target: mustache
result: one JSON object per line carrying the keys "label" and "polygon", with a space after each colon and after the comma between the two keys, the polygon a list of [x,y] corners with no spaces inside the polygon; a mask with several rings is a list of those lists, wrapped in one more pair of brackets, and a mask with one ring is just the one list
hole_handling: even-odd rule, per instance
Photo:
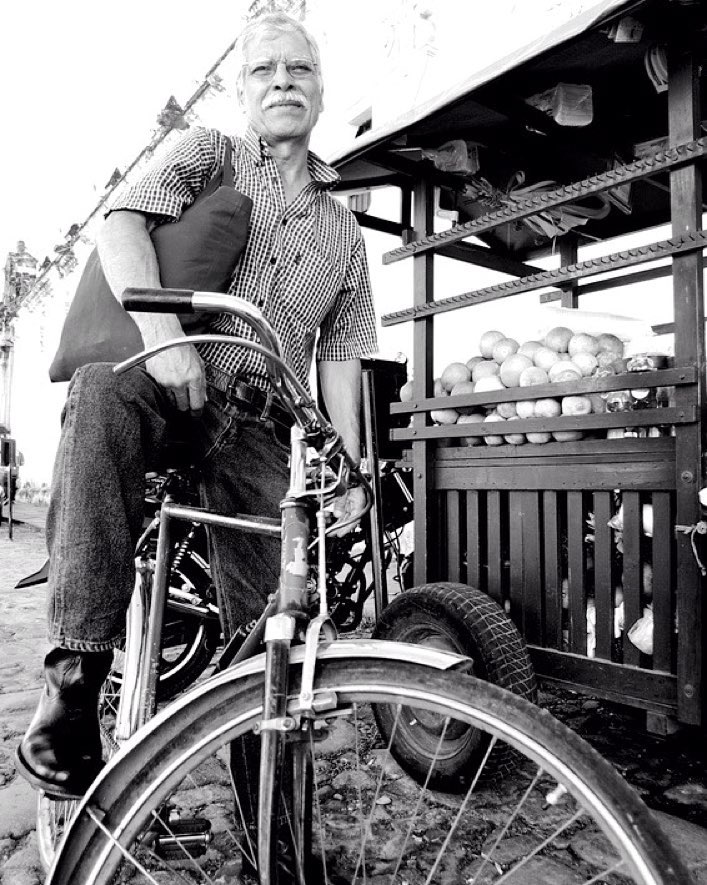
{"label": "mustache", "polygon": [[279,95],[270,97],[263,105],[264,109],[268,109],[272,107],[289,104],[296,103],[300,104],[306,108],[308,106],[308,102],[306,98],[303,94],[290,92],[285,95]]}

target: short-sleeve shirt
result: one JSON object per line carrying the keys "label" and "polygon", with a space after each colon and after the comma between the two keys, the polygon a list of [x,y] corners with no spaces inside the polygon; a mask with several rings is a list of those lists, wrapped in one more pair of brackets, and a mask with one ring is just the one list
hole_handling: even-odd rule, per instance
{"label": "short-sleeve shirt", "polygon": [[[248,241],[240,259],[228,292],[258,306],[279,335],[284,359],[306,387],[313,354],[320,360],[340,361],[362,357],[377,350],[375,319],[365,247],[359,226],[353,214],[327,191],[338,181],[338,173],[310,151],[307,164],[311,180],[288,206],[278,170],[265,142],[249,127],[244,137],[228,138],[215,129],[195,128],[116,201],[111,211],[122,209],[141,212],[162,222],[176,221],[224,163],[227,148],[234,147],[235,187],[254,201]],[[205,363],[265,389],[268,385],[263,359],[252,351],[220,344],[208,344],[198,348]],[[211,323],[211,330],[253,339],[254,335],[246,323],[222,313]]]}

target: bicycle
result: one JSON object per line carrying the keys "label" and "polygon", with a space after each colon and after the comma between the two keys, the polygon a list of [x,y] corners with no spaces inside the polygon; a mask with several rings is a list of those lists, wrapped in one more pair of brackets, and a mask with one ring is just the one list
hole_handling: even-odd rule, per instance
{"label": "bicycle", "polygon": [[[336,434],[283,363],[270,329],[251,307],[221,295],[161,291],[157,303],[143,290],[134,290],[124,300],[129,309],[228,311],[247,319],[265,345],[226,336],[195,336],[193,342],[220,340],[251,348],[265,356],[271,380],[293,415],[290,488],[282,506],[282,522],[199,512],[199,520],[280,535],[284,563],[279,586],[230,668],[206,680],[153,716],[161,597],[164,593],[169,520],[194,518],[194,508],[164,503],[152,603],[137,680],[136,732],[106,766],[80,804],[49,874],[49,885],[96,885],[123,882],[235,882],[244,865],[256,871],[261,885],[279,882],[411,882],[524,882],[550,872],[556,882],[688,883],[690,876],[637,795],[601,757],[573,733],[527,701],[470,674],[471,660],[449,651],[394,641],[337,639],[327,609],[325,577],[326,502],[355,472]],[[260,738],[257,827],[244,811],[228,760],[231,743],[255,732]],[[318,587],[311,587],[304,554],[313,544],[318,553]],[[176,342],[168,342],[116,367],[123,371]],[[308,467],[307,448],[317,451]]]}
{"label": "bicycle", "polygon": [[[227,667],[254,624],[243,624],[224,648],[215,589],[211,580],[206,529],[202,523],[181,521],[172,528],[170,564],[166,606],[162,630],[156,701],[164,703],[197,681],[211,664],[218,649],[222,649],[215,672]],[[331,617],[339,632],[350,632],[359,629],[364,616],[364,606],[374,592],[374,581],[370,569],[374,558],[371,525],[367,522],[342,538],[331,538],[326,561],[326,586]],[[411,520],[412,502],[409,477],[391,458],[380,460],[381,512],[383,535],[382,562],[386,571],[392,566],[395,580],[401,588],[409,587],[411,555],[402,550],[400,537],[403,527]],[[181,461],[177,447],[171,449],[168,463],[181,465],[146,475],[144,530],[135,550],[139,576],[154,568],[159,526],[159,508],[168,495],[181,502],[195,505],[198,500],[196,473],[188,461]],[[75,800],[61,800],[39,791],[37,806],[37,827],[39,854],[45,871],[49,870],[58,844],[78,805]],[[105,757],[109,757],[120,747],[115,734],[126,656],[123,648],[116,650],[110,672],[101,691],[99,709]],[[47,582],[48,562],[42,569],[17,583],[18,588]],[[149,586],[140,591],[138,610],[142,610]],[[133,614],[133,631],[141,629]]]}

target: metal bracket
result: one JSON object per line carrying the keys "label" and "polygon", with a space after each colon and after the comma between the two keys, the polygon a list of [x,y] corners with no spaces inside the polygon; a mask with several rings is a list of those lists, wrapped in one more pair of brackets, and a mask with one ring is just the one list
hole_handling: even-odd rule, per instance
{"label": "metal bracket", "polygon": [[316,663],[317,651],[321,635],[329,635],[325,637],[331,640],[336,639],[337,634],[335,626],[328,615],[319,615],[310,622],[307,629],[305,640],[305,652],[302,670],[302,680],[299,698],[299,708],[301,712],[311,714],[314,709],[314,675]]}
{"label": "metal bracket", "polygon": [[254,732],[258,734],[263,731],[277,731],[285,733],[293,731],[297,726],[297,720],[291,716],[286,716],[263,720],[255,725]]}

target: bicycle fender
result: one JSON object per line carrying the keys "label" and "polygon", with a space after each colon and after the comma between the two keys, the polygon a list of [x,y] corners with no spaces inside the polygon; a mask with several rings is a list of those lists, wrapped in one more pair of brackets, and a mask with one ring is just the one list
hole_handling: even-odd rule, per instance
{"label": "bicycle fender", "polygon": [[[395,641],[366,639],[357,640],[337,639],[319,644],[317,651],[317,660],[364,659],[399,660],[431,667],[439,670],[464,669],[468,672],[472,659],[459,654],[430,647]],[[261,653],[206,680],[205,684],[213,684],[214,680],[239,678],[265,671],[265,654]],[[292,648],[290,655],[290,663],[294,665],[302,664],[305,656],[305,645],[300,645]]]}

